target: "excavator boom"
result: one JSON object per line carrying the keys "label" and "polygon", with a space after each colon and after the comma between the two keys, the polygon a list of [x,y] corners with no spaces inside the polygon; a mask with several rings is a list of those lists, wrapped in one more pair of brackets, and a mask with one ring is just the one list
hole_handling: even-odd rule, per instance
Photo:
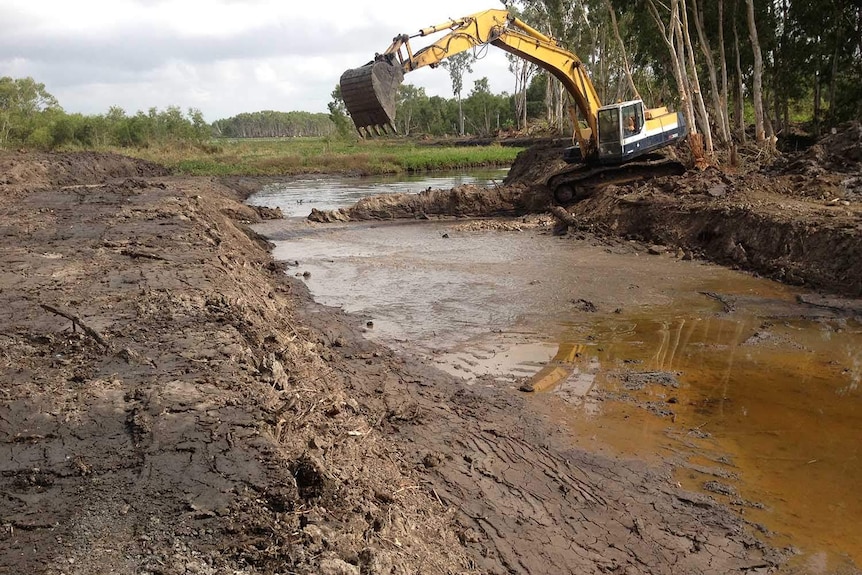
{"label": "excavator boom", "polygon": [[[552,38],[534,29],[505,10],[492,9],[423,29],[413,36],[397,35],[388,49],[363,67],[347,70],[342,76],[340,81],[342,97],[360,135],[369,135],[390,129],[395,130],[394,122],[397,91],[405,73],[427,66],[435,67],[451,56],[479,46],[491,44],[534,63],[547,70],[561,81],[568,91],[581,115],[589,126],[589,130],[577,130],[575,135],[582,149],[595,149],[595,142],[590,143],[590,133],[595,133],[598,109],[601,105],[596,91],[579,58],[563,48]],[[424,37],[445,31],[449,32],[433,43],[414,52],[410,43],[411,38]]]}
{"label": "excavator boom", "polygon": [[[493,9],[421,29],[414,36],[398,35],[386,51],[364,66],[344,72],[340,81],[342,97],[360,135],[380,134],[388,128],[395,132],[396,92],[405,74],[425,66],[435,67],[449,57],[473,48],[489,44],[536,64],[557,78],[566,89],[573,104],[570,108],[578,158],[586,163],[621,164],[670,144],[687,135],[686,124],[681,115],[663,108],[646,109],[640,99],[602,106],[595,88],[581,60],[574,54],[564,48],[553,38],[538,31],[505,10]],[[409,40],[443,32],[447,33],[433,43],[414,51]],[[586,128],[580,128],[579,117],[586,123]]]}

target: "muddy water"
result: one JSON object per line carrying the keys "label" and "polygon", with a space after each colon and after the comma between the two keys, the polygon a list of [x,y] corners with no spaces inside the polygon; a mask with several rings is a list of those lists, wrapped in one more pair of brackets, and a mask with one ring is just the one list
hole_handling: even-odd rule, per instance
{"label": "muddy water", "polygon": [[576,431],[580,445],[645,457],[659,457],[679,463],[677,480],[685,487],[704,490],[775,533],[769,541],[777,545],[794,545],[803,552],[797,561],[806,572],[826,572],[862,560],[862,462],[858,440],[862,419],[859,384],[862,380],[862,325],[850,314],[796,302],[801,291],[710,265],[646,253],[633,244],[608,246],[558,239],[541,229],[514,232],[468,231],[457,223],[386,223],[318,226],[290,221],[269,223],[260,230],[276,241],[275,257],[293,263],[290,274],[311,273],[305,280],[318,301],[364,315],[372,322],[367,335],[406,353],[428,358],[471,385],[520,385],[548,365],[559,365],[562,381],[530,400],[554,403],[560,423]]}
{"label": "muddy water", "polygon": [[463,184],[490,185],[494,182],[501,182],[508,172],[508,168],[475,170],[468,172],[436,172],[432,175],[425,174],[413,175],[390,175],[354,177],[323,175],[293,178],[282,182],[269,184],[249,199],[250,203],[272,207],[279,207],[287,217],[305,216],[314,208],[324,211],[351,205],[361,198],[370,195],[393,193],[415,193],[428,188],[447,189]]}

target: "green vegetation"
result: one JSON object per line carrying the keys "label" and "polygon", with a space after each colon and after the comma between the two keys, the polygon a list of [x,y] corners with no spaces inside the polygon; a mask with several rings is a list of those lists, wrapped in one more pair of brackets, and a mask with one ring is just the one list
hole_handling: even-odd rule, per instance
{"label": "green vegetation", "polygon": [[335,126],[330,119],[329,115],[321,113],[297,112],[260,111],[251,113],[243,113],[227,119],[218,120],[213,123],[213,135],[217,137],[234,138],[268,138],[291,137],[312,137],[331,136],[336,130]]}
{"label": "green vegetation", "polygon": [[140,111],[130,117],[120,107],[111,107],[106,114],[89,116],[65,113],[55,98],[47,92],[44,85],[30,78],[16,79],[3,76],[0,80],[0,148],[25,147],[41,150],[68,148],[142,147],[171,145],[179,142],[200,144],[211,138],[211,130],[199,110],[191,109],[184,113],[177,107],[170,107],[162,111],[152,107],[147,113]]}
{"label": "green vegetation", "polygon": [[67,114],[52,95],[47,92],[44,85],[30,78],[16,79],[3,76],[0,80],[0,148],[25,147],[41,150],[68,148],[142,147],[171,145],[179,142],[200,144],[211,138],[211,130],[199,110],[190,109],[184,114],[179,107],[170,107],[162,111],[152,107],[147,113],[140,111],[130,117],[120,107],[111,107],[106,114],[87,116],[80,114]]}
{"label": "green vegetation", "polygon": [[0,78],[0,148],[25,147],[38,150],[77,149],[111,150],[164,164],[180,173],[199,175],[278,175],[308,173],[349,173],[371,174],[413,172],[510,164],[520,149],[497,146],[453,146],[425,144],[405,138],[391,138],[369,141],[358,140],[348,118],[335,109],[331,115],[300,112],[283,113],[270,111],[242,114],[207,126],[198,110],[190,109],[186,114],[176,107],[127,115],[124,110],[114,106],[104,115],[67,114],[44,86],[31,78]]}
{"label": "green vegetation", "polygon": [[463,146],[428,144],[406,139],[389,139],[358,141],[333,138],[285,138],[281,139],[245,139],[223,140],[204,146],[159,146],[124,150],[123,153],[158,162],[188,175],[282,175],[316,173],[355,173],[364,175],[390,173],[415,172],[511,164],[521,148],[497,146]]}

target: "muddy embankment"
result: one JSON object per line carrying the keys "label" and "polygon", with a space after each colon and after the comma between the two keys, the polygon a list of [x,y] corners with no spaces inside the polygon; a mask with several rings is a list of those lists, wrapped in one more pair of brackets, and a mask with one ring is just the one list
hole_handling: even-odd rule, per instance
{"label": "muddy embankment", "polygon": [[[681,257],[697,257],[754,272],[784,282],[856,297],[862,295],[862,197],[862,125],[856,121],[843,126],[803,153],[782,156],[753,172],[714,167],[627,185],[610,185],[597,191],[594,195],[567,208],[570,234],[586,231],[659,245]],[[466,185],[450,190],[430,190],[417,195],[368,198],[347,209],[323,213],[315,212],[309,218],[318,221],[455,216],[516,216],[549,209],[551,194],[541,183],[544,177],[563,166],[561,148],[547,145],[530,148],[519,156],[502,186],[487,190]]]}
{"label": "muddy embankment", "polygon": [[0,382],[0,572],[45,574],[144,573],[174,574],[369,573],[684,573],[770,572],[784,557],[752,536],[756,529],[709,498],[684,491],[674,482],[669,468],[581,452],[563,430],[549,424],[545,408],[505,389],[465,385],[435,370],[370,343],[360,333],[361,320],[314,304],[304,288],[271,259],[267,243],[247,228],[261,213],[241,203],[242,195],[211,178],[173,178],[157,166],[106,154],[0,155]]}

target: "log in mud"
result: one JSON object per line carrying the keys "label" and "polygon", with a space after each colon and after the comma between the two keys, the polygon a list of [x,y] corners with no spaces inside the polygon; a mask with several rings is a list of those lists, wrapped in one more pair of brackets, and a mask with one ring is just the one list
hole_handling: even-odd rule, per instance
{"label": "log in mud", "polygon": [[709,498],[680,489],[667,467],[578,450],[542,407],[509,390],[465,385],[418,360],[405,358],[362,338],[360,319],[315,304],[302,284],[288,277],[270,255],[268,243],[247,227],[263,214],[241,203],[245,194],[209,178],[174,178],[157,166],[109,154],[1,155],[0,288],[0,494],[0,573],[125,573],[691,573],[770,572],[787,556],[758,541],[755,527]]}

